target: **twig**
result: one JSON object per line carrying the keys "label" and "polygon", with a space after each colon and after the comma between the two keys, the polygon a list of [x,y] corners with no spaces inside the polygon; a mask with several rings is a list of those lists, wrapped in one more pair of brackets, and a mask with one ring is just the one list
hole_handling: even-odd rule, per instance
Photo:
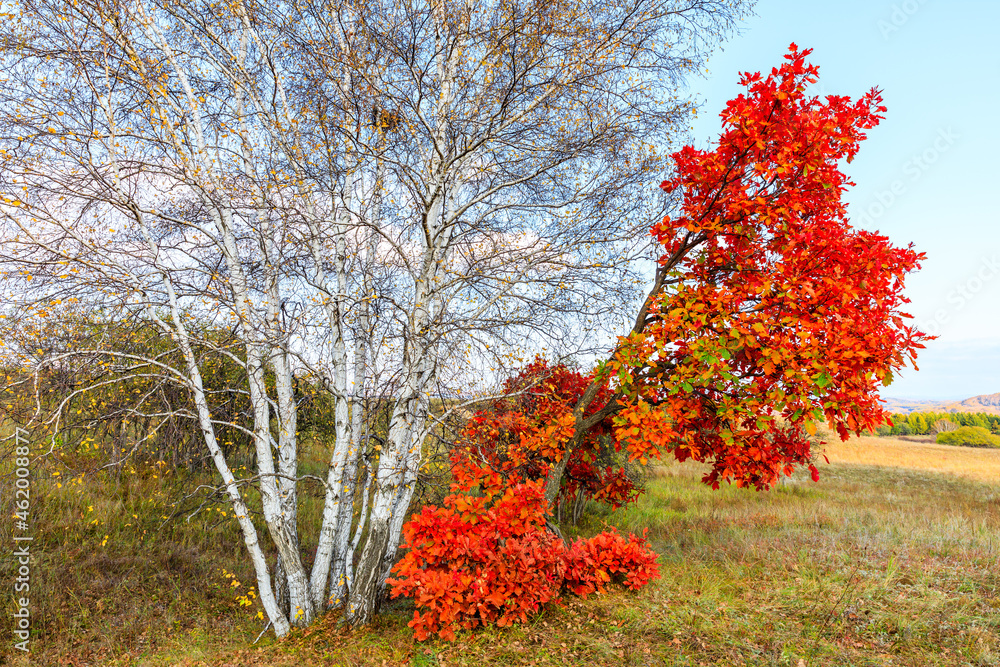
{"label": "twig", "polygon": [[271,621],[269,620],[267,624],[252,644],[252,646],[256,644],[271,625]]}

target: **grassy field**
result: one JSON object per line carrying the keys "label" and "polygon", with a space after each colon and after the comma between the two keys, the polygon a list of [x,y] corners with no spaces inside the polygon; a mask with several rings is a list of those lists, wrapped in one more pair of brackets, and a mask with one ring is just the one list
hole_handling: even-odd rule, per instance
{"label": "grassy field", "polygon": [[835,441],[827,446],[826,455],[832,464],[871,465],[909,470],[940,473],[989,484],[1000,484],[1000,456],[995,449],[950,446],[934,444],[931,437],[929,442],[922,443],[891,438],[871,437],[855,437],[846,442]]}
{"label": "grassy field", "polygon": [[[801,476],[767,494],[726,487],[716,492],[698,482],[701,471],[687,464],[657,468],[639,504],[611,514],[592,507],[579,531],[588,535],[608,524],[630,531],[646,530],[661,559],[662,579],[637,595],[621,591],[550,607],[526,626],[461,635],[457,642],[414,642],[406,623],[413,613],[405,601],[391,604],[373,627],[352,632],[338,627],[335,614],[279,643],[267,634],[252,644],[265,625],[257,617],[258,606],[242,607],[236,601],[253,579],[242,558],[237,530],[222,508],[168,521],[171,476],[125,475],[119,481],[45,487],[32,509],[36,527],[32,587],[35,614],[32,662],[8,654],[8,664],[237,666],[248,665],[792,665],[1000,665],[1000,451],[967,449],[873,438],[828,446],[819,484]],[[4,651],[11,646],[9,620],[0,631]],[[13,575],[9,557],[0,566],[6,581]]]}

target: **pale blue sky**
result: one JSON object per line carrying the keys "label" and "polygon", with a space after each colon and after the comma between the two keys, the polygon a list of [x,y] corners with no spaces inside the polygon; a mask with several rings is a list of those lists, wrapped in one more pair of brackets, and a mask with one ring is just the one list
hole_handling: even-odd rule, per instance
{"label": "pale blue sky", "polygon": [[940,335],[919,357],[920,372],[909,371],[884,391],[885,395],[907,398],[956,399],[1000,391],[1000,219],[997,204],[1000,144],[1000,1],[910,0],[900,2],[759,0],[753,15],[710,61],[707,79],[690,82],[705,103],[691,130],[696,145],[703,147],[719,133],[718,111],[741,90],[737,83],[739,71],[767,71],[779,64],[791,41],[814,50],[810,60],[820,68],[819,92],[857,97],[875,85],[883,89],[888,113],[880,126],[870,132],[856,160],[844,169],[858,185],[847,195],[853,221],[881,232],[898,244],[912,243],[928,256],[921,271],[908,279],[909,310],[924,329]]}

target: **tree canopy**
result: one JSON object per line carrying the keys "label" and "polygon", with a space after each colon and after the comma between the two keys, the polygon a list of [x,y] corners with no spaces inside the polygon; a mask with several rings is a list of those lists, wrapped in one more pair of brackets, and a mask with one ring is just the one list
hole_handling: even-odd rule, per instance
{"label": "tree canopy", "polygon": [[[647,222],[663,213],[670,200],[648,195],[692,106],[677,88],[749,4],[706,0],[452,2],[213,3],[204,1],[24,0],[0,24],[4,84],[0,95],[0,282],[6,359],[35,373],[81,360],[178,386],[191,400],[181,409],[147,412],[142,402],[126,408],[160,422],[185,418],[197,428],[242,530],[264,608],[279,637],[330,607],[343,607],[350,622],[365,622],[375,614],[413,494],[426,438],[442,415],[431,413],[431,396],[465,396],[469,377],[508,365],[525,342],[573,351],[594,343],[593,332],[620,319],[642,278],[633,259],[644,253]],[[296,378],[313,377],[331,395],[334,435],[328,469],[321,477],[300,476]],[[94,334],[85,345],[29,346],[67,317],[102,322],[117,330],[158,332],[158,346],[133,346],[128,336]],[[224,358],[240,370],[235,387],[248,407],[238,420],[217,408],[212,366]],[[256,469],[243,473],[227,456],[222,430],[238,428],[252,443]],[[297,497],[302,484],[321,484],[325,505],[318,525],[300,526]],[[372,422],[387,413],[387,434],[377,449],[372,447]],[[55,427],[61,415],[39,411],[29,425]],[[318,535],[316,552],[303,554],[302,530]]]}

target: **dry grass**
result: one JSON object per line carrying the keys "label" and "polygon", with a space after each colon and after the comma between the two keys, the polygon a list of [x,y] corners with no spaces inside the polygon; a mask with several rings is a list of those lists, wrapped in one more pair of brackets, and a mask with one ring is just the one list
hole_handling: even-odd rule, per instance
{"label": "dry grass", "polygon": [[848,441],[842,442],[833,437],[823,451],[831,463],[838,464],[876,466],[948,474],[979,482],[990,483],[1000,483],[1000,449],[975,448],[912,442],[892,438],[852,436]]}
{"label": "dry grass", "polygon": [[[102,592],[93,587],[52,598],[64,607],[36,641],[35,665],[182,666],[187,667],[381,665],[500,667],[512,665],[722,665],[857,666],[1000,665],[1000,491],[997,452],[873,439],[830,445],[819,484],[801,475],[770,493],[730,488],[713,491],[698,481],[702,471],[688,464],[659,467],[638,504],[613,513],[594,506],[578,532],[591,535],[609,523],[629,532],[645,530],[660,556],[663,578],[637,595],[616,590],[605,596],[550,607],[526,626],[460,634],[457,642],[415,642],[406,623],[413,611],[406,601],[390,604],[373,627],[351,631],[338,626],[335,614],[279,642],[266,635],[257,646],[250,645],[260,628],[222,587],[198,589],[198,581],[217,582],[216,569],[226,566],[247,577],[243,555],[222,545],[234,543],[228,525],[201,524],[204,539],[194,562],[151,557],[148,567],[134,567],[126,586]],[[93,545],[73,544],[74,526],[62,523],[63,536],[43,541],[45,563],[61,564],[60,582],[81,588],[95,575]],[[129,545],[121,531],[118,552],[138,561],[144,548],[168,550],[168,535],[160,535],[151,543]],[[196,534],[184,528],[173,537],[194,550]],[[101,489],[86,492],[97,512]],[[107,512],[108,527],[93,528],[104,535],[112,529],[114,512]],[[53,522],[65,514],[53,503],[48,509]],[[157,596],[166,609],[139,599]],[[127,609],[130,634],[120,630]]]}

